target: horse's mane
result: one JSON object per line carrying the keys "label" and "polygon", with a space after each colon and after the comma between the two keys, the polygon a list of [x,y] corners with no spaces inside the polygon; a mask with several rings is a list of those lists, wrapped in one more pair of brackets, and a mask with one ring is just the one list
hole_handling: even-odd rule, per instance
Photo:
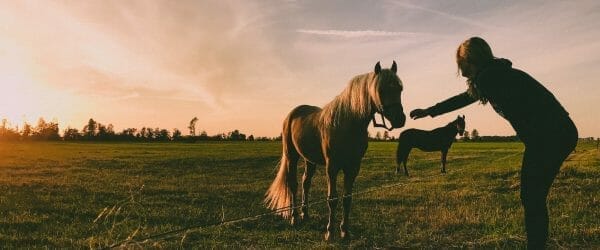
{"label": "horse's mane", "polygon": [[324,106],[320,116],[322,122],[322,126],[326,128],[336,127],[343,121],[357,119],[365,119],[373,113],[373,105],[370,104],[374,102],[376,106],[381,106],[381,102],[377,94],[372,95],[376,98],[372,98],[371,92],[376,93],[376,84],[379,76],[372,72],[356,76],[351,80],[346,88],[336,97],[330,102]]}

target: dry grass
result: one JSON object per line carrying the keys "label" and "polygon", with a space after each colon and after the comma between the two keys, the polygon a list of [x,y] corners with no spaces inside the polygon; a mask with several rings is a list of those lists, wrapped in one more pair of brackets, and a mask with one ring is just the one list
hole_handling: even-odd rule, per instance
{"label": "dry grass", "polygon": [[[216,224],[220,222],[268,212],[262,204],[263,195],[273,178],[281,147],[275,142],[233,143],[235,142],[187,144],[167,143],[140,144],[34,143],[0,143],[0,245],[7,247],[103,247],[130,238],[136,247],[279,248],[328,248],[332,247],[381,248],[435,248],[439,247],[524,248],[522,213],[518,196],[519,168],[523,147],[517,143],[455,143],[449,154],[448,175],[439,174],[439,154],[413,151],[409,160],[410,178],[394,174],[395,143],[371,143],[355,186],[356,193],[351,218],[352,240],[328,242],[322,240],[327,218],[325,202],[311,206],[312,220],[295,227],[275,215],[213,227],[199,228],[146,241],[138,240],[148,236],[185,227]],[[600,248],[600,197],[600,152],[591,144],[581,145],[565,164],[554,185],[549,199],[551,219],[551,248]],[[322,201],[325,197],[325,181],[322,168],[318,168],[311,191],[313,200]]]}

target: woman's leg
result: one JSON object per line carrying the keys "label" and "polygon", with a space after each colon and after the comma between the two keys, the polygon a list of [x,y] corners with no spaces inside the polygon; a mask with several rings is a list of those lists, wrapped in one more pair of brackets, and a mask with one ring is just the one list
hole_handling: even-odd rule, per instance
{"label": "woman's leg", "polygon": [[528,245],[528,249],[544,249],[548,236],[548,226],[549,222],[547,204],[547,197],[551,186],[563,162],[572,151],[576,145],[577,140],[576,136],[567,140],[559,140],[543,146],[526,146],[521,173],[521,199],[525,214],[525,224],[527,235]]}
{"label": "woman's leg", "polygon": [[552,166],[545,166],[542,154],[538,153],[536,149],[526,148],[523,160],[523,165],[521,171],[521,190],[520,195],[522,204],[524,209],[525,221],[525,227],[527,235],[528,249],[543,249],[547,240],[548,234],[548,224],[549,222],[546,201],[549,189],[558,171],[560,164]]}

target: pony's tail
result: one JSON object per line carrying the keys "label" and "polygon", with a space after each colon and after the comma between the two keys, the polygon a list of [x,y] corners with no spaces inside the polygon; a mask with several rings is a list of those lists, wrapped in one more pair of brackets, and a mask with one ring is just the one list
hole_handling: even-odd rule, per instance
{"label": "pony's tail", "polygon": [[294,193],[297,188],[297,162],[292,162],[290,159],[290,154],[295,154],[294,147],[291,141],[291,117],[294,112],[293,110],[284,121],[282,133],[282,156],[279,165],[279,169],[277,175],[265,195],[264,204],[265,202],[266,207],[272,210],[277,214],[287,219],[292,216]]}
{"label": "pony's tail", "polygon": [[296,173],[296,169],[290,169],[289,159],[283,154],[279,165],[279,169],[276,177],[266,193],[264,202],[266,207],[274,211],[279,215],[287,219],[291,217],[292,211],[292,201],[293,197],[291,186],[298,180],[295,180]]}

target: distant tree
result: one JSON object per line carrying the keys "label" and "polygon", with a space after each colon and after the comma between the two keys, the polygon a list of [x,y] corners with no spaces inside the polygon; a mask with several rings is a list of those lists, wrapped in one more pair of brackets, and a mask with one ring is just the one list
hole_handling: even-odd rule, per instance
{"label": "distant tree", "polygon": [[21,134],[22,138],[26,139],[30,137],[32,134],[32,128],[30,124],[26,122],[25,122],[23,126],[23,128]]}
{"label": "distant tree", "polygon": [[94,138],[96,136],[97,130],[97,122],[90,118],[87,125],[84,126],[83,130],[83,134],[85,138],[89,140]]}
{"label": "distant tree", "polygon": [[470,133],[468,131],[464,131],[464,133],[462,137],[462,141],[470,141]]}
{"label": "distant tree", "polygon": [[154,130],[152,128],[148,127],[146,129],[146,139],[150,140],[150,141],[154,139],[155,137]]}
{"label": "distant tree", "polygon": [[113,140],[115,138],[116,134],[114,130],[114,126],[112,124],[108,124],[106,128],[106,132],[108,139]]}
{"label": "distant tree", "polygon": [[190,122],[188,127],[190,131],[190,135],[192,136],[196,136],[196,124],[198,120],[197,116],[196,118],[195,116]]}
{"label": "distant tree", "polygon": [[72,141],[81,139],[81,135],[77,129],[75,128],[67,127],[69,128],[65,129],[63,136],[63,139],[66,141]]}
{"label": "distant tree", "polygon": [[227,139],[227,135],[224,133],[220,133],[212,137],[216,140],[223,140]]}
{"label": "distant tree", "polygon": [[227,138],[229,140],[238,141],[242,140],[246,140],[246,135],[242,133],[238,130],[237,129],[228,133]]}
{"label": "distant tree", "polygon": [[254,141],[255,139],[253,135],[249,135],[247,139],[249,141]]}
{"label": "distant tree", "polygon": [[43,138],[43,134],[47,126],[47,124],[44,118],[39,118],[36,127],[34,127],[33,134],[34,138],[37,139],[41,139]]}
{"label": "distant tree", "polygon": [[201,140],[208,140],[209,138],[209,137],[206,131],[204,130],[202,130],[198,139]]}
{"label": "distant tree", "polygon": [[133,128],[126,128],[128,129],[123,129],[123,131],[119,134],[116,136],[120,139],[118,140],[128,141],[132,141],[136,139],[136,135],[137,129]]}
{"label": "distant tree", "polygon": [[138,137],[142,139],[146,139],[147,137],[147,128],[145,127],[141,127],[143,128],[139,131],[138,136]]}
{"label": "distant tree", "polygon": [[107,128],[104,124],[98,123],[97,124],[97,129],[96,138],[99,140],[107,140],[108,138]]}
{"label": "distant tree", "polygon": [[477,129],[473,129],[471,133],[471,139],[474,141],[478,141],[480,140],[479,131],[478,133]]}
{"label": "distant tree", "polygon": [[[170,132],[166,129],[160,129],[160,131],[157,127],[155,131],[156,137],[156,139],[160,141],[169,141],[171,139],[170,134]],[[157,130],[158,130],[157,133],[156,130]]]}
{"label": "distant tree", "polygon": [[0,124],[0,139],[7,139],[6,136],[8,128],[8,120],[3,118]]}
{"label": "distant tree", "polygon": [[58,132],[59,131],[58,126],[58,122],[54,122],[54,121],[49,123],[47,122],[42,118],[40,118],[37,123],[37,127],[35,127],[33,131],[33,135],[34,139],[41,140],[56,140],[60,139],[60,136]]}
{"label": "distant tree", "polygon": [[50,140],[60,140],[59,130],[59,126],[58,122],[54,121],[50,123],[49,123],[45,131],[44,130],[44,135],[45,139]]}
{"label": "distant tree", "polygon": [[10,125],[7,119],[3,119],[0,125],[0,140],[14,141],[19,139],[20,135],[18,131],[18,127],[15,129],[10,128]]}
{"label": "distant tree", "polygon": [[[157,127],[153,131],[153,138],[156,140],[160,140],[158,141],[162,140],[161,135],[161,129]],[[171,137],[169,136],[171,135],[167,136],[167,137]]]}
{"label": "distant tree", "polygon": [[180,130],[176,128],[174,128],[172,134],[172,139],[173,141],[177,141],[181,140],[182,136],[182,134]]}

